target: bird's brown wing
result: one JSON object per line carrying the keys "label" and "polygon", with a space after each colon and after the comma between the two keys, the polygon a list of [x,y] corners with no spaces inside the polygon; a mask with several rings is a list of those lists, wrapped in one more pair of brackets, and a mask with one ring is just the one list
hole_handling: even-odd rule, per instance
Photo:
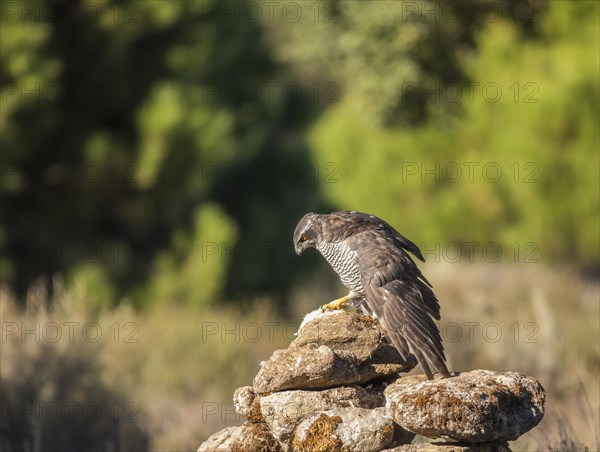
{"label": "bird's brown wing", "polygon": [[446,377],[451,376],[445,364],[445,357],[441,337],[432,317],[439,319],[439,304],[430,286],[408,254],[401,248],[395,245],[393,238],[376,230],[368,230],[348,238],[349,244],[357,254],[367,304],[372,313],[376,315],[387,332],[392,342],[405,359],[411,353],[415,355],[429,379],[433,378],[431,367]]}
{"label": "bird's brown wing", "polygon": [[324,228],[325,238],[328,241],[336,241],[343,240],[350,236],[358,234],[368,230],[373,231],[378,231],[384,234],[395,247],[402,248],[411,253],[424,263],[425,260],[419,248],[411,241],[397,231],[385,221],[373,215],[361,212],[353,211],[341,211],[322,216],[321,222],[327,223]]}

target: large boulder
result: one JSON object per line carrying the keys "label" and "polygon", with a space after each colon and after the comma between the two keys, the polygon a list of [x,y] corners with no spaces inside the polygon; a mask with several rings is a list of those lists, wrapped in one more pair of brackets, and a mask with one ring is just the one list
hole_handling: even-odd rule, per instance
{"label": "large boulder", "polygon": [[459,441],[477,442],[504,441],[512,441],[535,426],[542,420],[544,413],[545,392],[538,381],[521,373],[511,372],[502,373],[482,370],[461,373],[455,377],[446,379],[428,380],[423,376],[411,376],[399,379],[385,389],[386,404],[390,413],[399,424],[409,431],[431,438],[449,438]]}

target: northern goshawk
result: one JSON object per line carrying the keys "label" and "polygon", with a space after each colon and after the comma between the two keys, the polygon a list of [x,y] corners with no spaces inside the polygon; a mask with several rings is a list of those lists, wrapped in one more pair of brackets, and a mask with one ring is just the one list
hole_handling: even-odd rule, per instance
{"label": "northern goshawk", "polygon": [[326,310],[341,309],[342,305],[349,301],[358,309],[378,319],[402,357],[406,360],[410,353],[414,354],[429,379],[433,378],[432,369],[447,377],[451,376],[445,364],[445,356],[440,334],[433,320],[440,320],[440,306],[430,284],[406,251],[410,252],[422,261],[423,257],[418,247],[378,217],[355,211],[343,211],[329,214],[308,213],[298,223],[293,236],[295,251],[299,256],[306,248],[314,247],[322,254],[339,276],[342,282],[351,293],[322,307]]}

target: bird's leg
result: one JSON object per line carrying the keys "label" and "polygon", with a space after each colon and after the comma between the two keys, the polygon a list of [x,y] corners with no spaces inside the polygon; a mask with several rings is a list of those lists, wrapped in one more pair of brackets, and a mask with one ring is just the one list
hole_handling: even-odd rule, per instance
{"label": "bird's leg", "polygon": [[320,307],[321,312],[322,311],[326,311],[343,310],[343,305],[347,302],[352,299],[352,292],[347,295],[341,298],[332,301]]}

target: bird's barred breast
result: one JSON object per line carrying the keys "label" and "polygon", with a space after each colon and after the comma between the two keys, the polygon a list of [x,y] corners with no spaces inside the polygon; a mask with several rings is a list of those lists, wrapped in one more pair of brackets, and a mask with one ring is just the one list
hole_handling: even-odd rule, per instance
{"label": "bird's barred breast", "polygon": [[317,245],[317,248],[339,276],[342,282],[348,289],[357,294],[364,295],[364,289],[362,285],[357,255],[344,241],[330,243],[328,242],[322,242]]}

